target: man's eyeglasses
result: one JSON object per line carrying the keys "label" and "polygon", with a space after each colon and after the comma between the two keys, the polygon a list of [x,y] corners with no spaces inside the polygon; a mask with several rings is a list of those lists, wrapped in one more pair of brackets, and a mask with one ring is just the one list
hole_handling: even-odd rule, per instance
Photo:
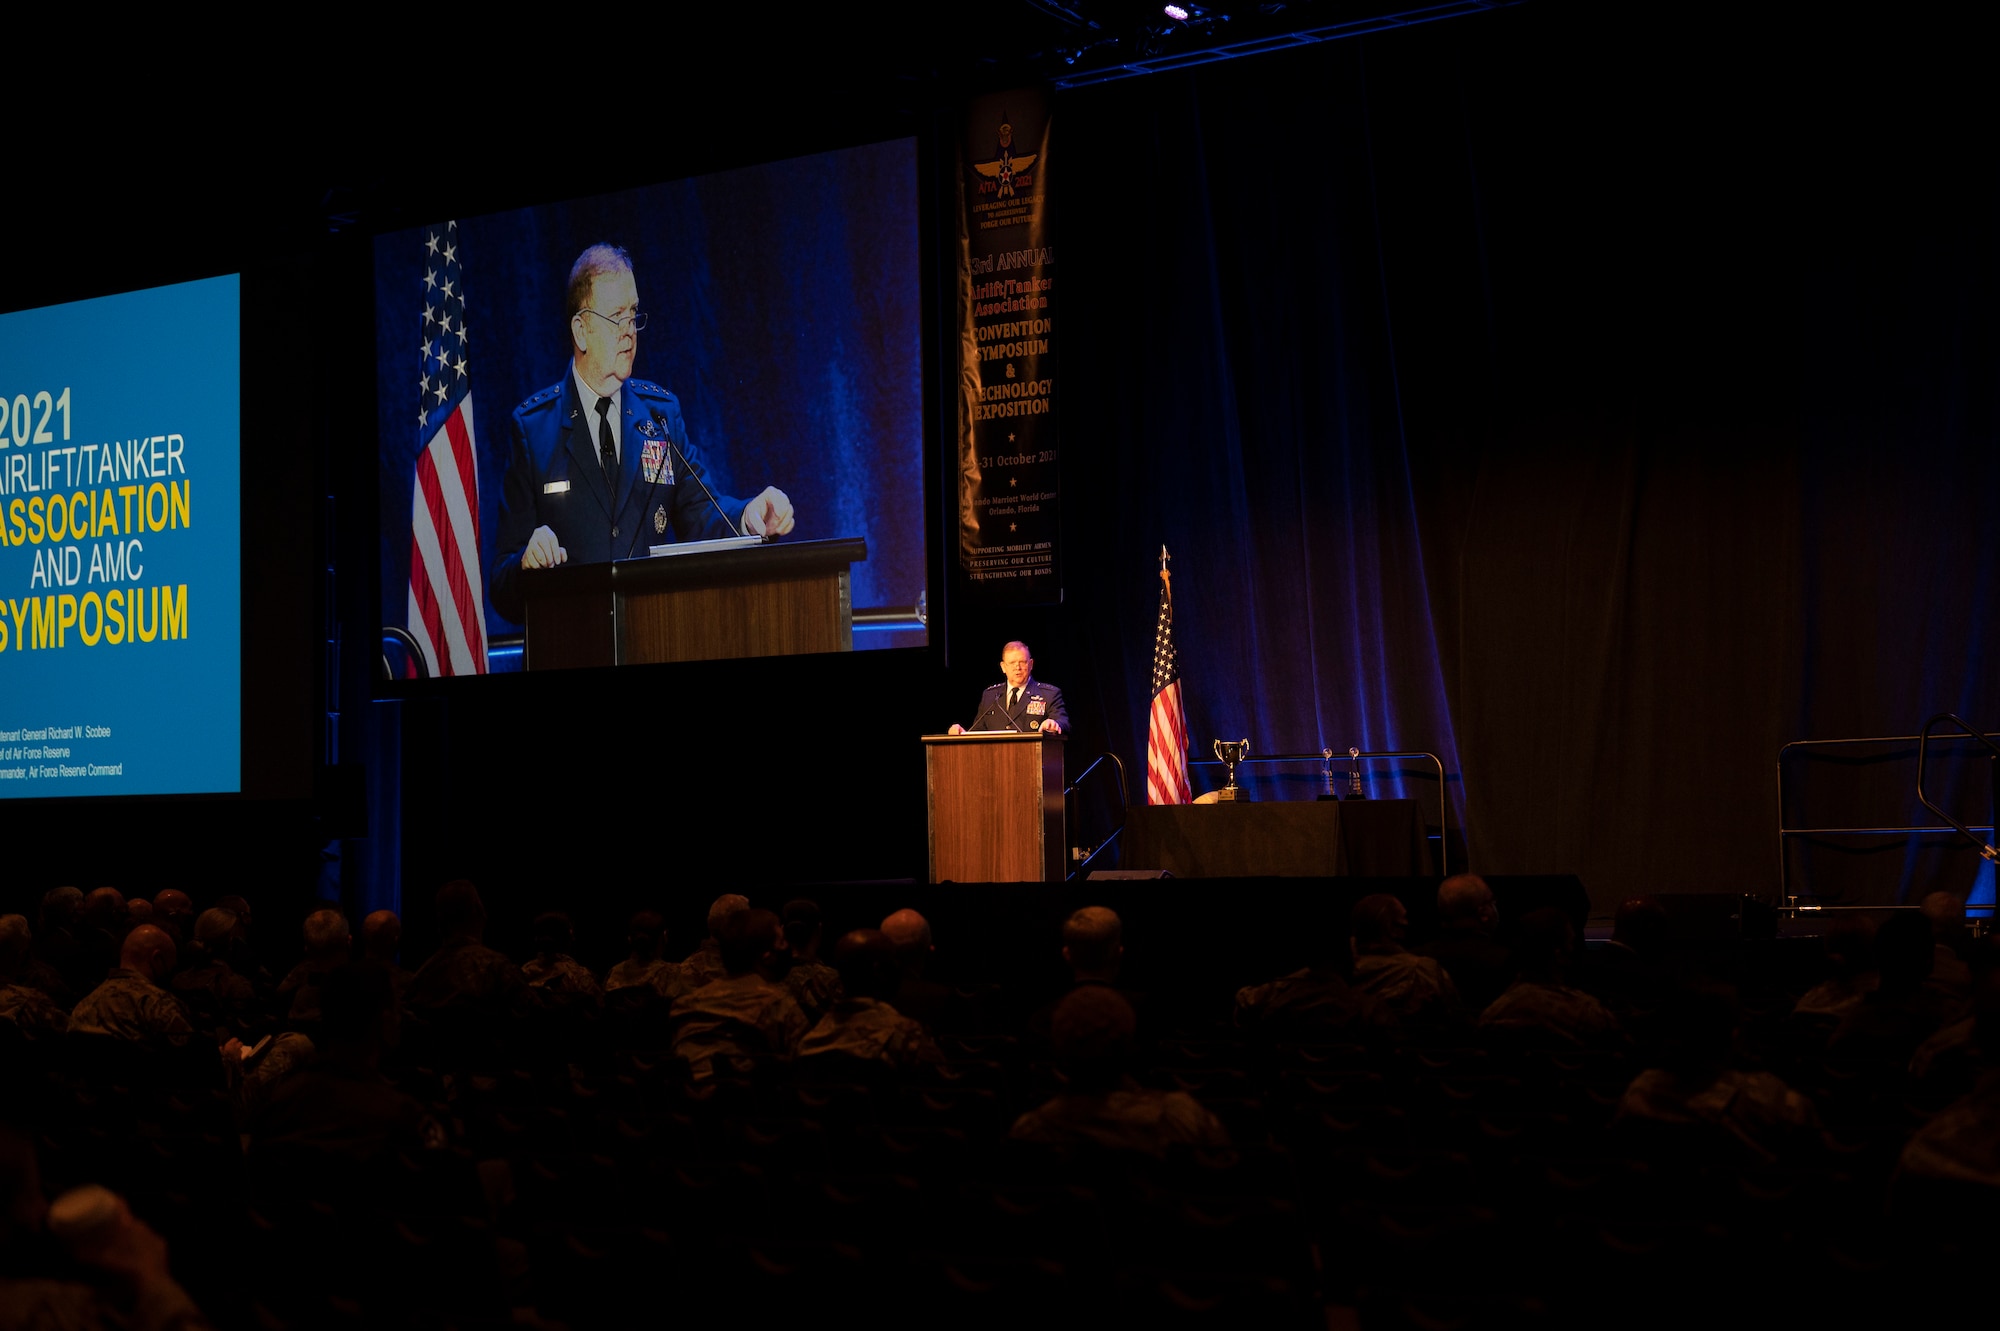
{"label": "man's eyeglasses", "polygon": [[635,333],[643,330],[647,326],[648,314],[642,311],[627,316],[619,317],[608,316],[591,309],[586,308],[579,311],[579,314],[590,314],[602,319],[620,331],[628,326]]}

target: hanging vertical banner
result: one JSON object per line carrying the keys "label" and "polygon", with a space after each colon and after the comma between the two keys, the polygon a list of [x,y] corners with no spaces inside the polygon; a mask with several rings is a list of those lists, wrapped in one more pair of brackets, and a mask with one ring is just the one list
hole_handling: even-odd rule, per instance
{"label": "hanging vertical banner", "polygon": [[1001,604],[1060,601],[1057,369],[1055,350],[1055,261],[1049,195],[1050,108],[1046,91],[1035,89],[978,98],[969,105],[960,144],[958,172],[960,401],[958,441],[959,564],[978,596]]}

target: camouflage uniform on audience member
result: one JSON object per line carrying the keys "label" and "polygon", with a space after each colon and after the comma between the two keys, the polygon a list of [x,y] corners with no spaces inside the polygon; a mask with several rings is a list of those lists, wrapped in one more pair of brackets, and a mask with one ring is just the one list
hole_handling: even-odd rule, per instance
{"label": "camouflage uniform on audience member", "polygon": [[220,958],[201,962],[176,974],[171,981],[172,991],[198,1014],[205,1012],[224,1019],[240,1029],[258,1011],[259,1003],[254,986]]}
{"label": "camouflage uniform on audience member", "polygon": [[1550,1032],[1580,1046],[1608,1041],[1622,1034],[1622,1029],[1612,1013],[1589,994],[1562,984],[1522,980],[1509,987],[1478,1019],[1479,1028],[1522,1031],[1535,1030]]}
{"label": "camouflage uniform on audience member", "polygon": [[12,982],[39,990],[65,1009],[72,1005],[75,996],[58,970],[38,956],[32,955],[23,961]]}
{"label": "camouflage uniform on audience member", "polygon": [[690,984],[685,968],[682,964],[663,960],[639,961],[628,959],[618,963],[608,972],[603,987],[607,993],[626,988],[649,986],[664,999],[673,1000],[697,987]]}
{"label": "camouflage uniform on audience member", "polygon": [[1959,1022],[1943,1027],[1925,1040],[1912,1057],[1909,1068],[1911,1078],[1920,1082],[1932,1076],[1943,1067],[1961,1063],[1984,1071],[1985,1061],[1975,1042],[1976,1018],[1968,1017]]}
{"label": "camouflage uniform on audience member", "polygon": [[717,939],[711,937],[703,940],[699,948],[681,964],[690,991],[699,989],[709,983],[726,977],[727,973],[721,958],[720,944]]}
{"label": "camouflage uniform on audience member", "polygon": [[844,996],[840,976],[834,968],[816,961],[805,961],[795,965],[785,974],[785,985],[812,1022],[818,1022]]}
{"label": "camouflage uniform on audience member", "polygon": [[194,1031],[177,999],[133,970],[118,967],[111,969],[105,981],[78,1003],[70,1018],[70,1032],[138,1041],[162,1039],[176,1045],[184,1045]]}
{"label": "camouflage uniform on audience member", "polygon": [[415,1008],[484,1007],[497,1013],[518,1012],[526,1005],[528,986],[520,968],[504,955],[487,947],[474,938],[463,936],[446,939],[417,973],[404,999]]}
{"label": "camouflage uniform on audience member", "polygon": [[587,998],[598,998],[602,996],[602,989],[590,971],[566,954],[558,954],[548,961],[538,957],[522,965],[522,975],[530,986],[559,994],[574,995]]}
{"label": "camouflage uniform on audience member", "polygon": [[1239,989],[1235,1001],[1235,1023],[1240,1027],[1262,1029],[1272,1035],[1304,1037],[1335,1035],[1365,1036],[1392,1032],[1398,1028],[1394,1017],[1379,1001],[1351,985],[1333,968],[1318,970],[1308,968],[1266,983]]}
{"label": "camouflage uniform on audience member", "polygon": [[1773,1074],[1758,1071],[1724,1070],[1705,1086],[1692,1088],[1667,1070],[1655,1068],[1640,1072],[1624,1093],[1617,1111],[1618,1118],[1688,1126],[1703,1124],[1724,1130],[1767,1160],[1774,1160],[1790,1138],[1819,1131],[1819,1119],[1811,1101]]}
{"label": "camouflage uniform on audience member", "polygon": [[891,1004],[868,998],[839,1000],[798,1043],[797,1059],[804,1060],[821,1055],[838,1055],[871,1062],[881,1062],[900,1071],[942,1061],[942,1054],[922,1024],[899,1013]]}
{"label": "camouflage uniform on audience member", "polygon": [[255,988],[249,980],[239,975],[220,957],[192,965],[178,972],[171,981],[173,992],[184,995],[207,993],[218,1006],[241,1011],[256,1002]]}
{"label": "camouflage uniform on audience member", "polygon": [[1175,1146],[1226,1148],[1231,1144],[1226,1130],[1217,1118],[1186,1093],[1142,1089],[1128,1078],[1124,1088],[1104,1094],[1059,1096],[1017,1118],[1010,1132],[1012,1139],[1054,1146],[1092,1146],[1161,1156]]}
{"label": "camouflage uniform on audience member", "polygon": [[662,959],[646,961],[627,959],[616,964],[608,971],[602,986],[607,993],[619,989],[654,984],[655,978],[662,970],[675,965]]}
{"label": "camouflage uniform on audience member", "polygon": [[0,983],[0,1024],[13,1026],[25,1037],[34,1038],[47,1034],[60,1035],[69,1029],[69,1016],[44,991],[28,984]]}
{"label": "camouflage uniform on audience member", "polygon": [[1356,959],[1353,970],[1353,987],[1375,998],[1403,1020],[1431,1021],[1457,1018],[1461,1007],[1457,988],[1438,960],[1405,952],[1390,954],[1365,954]]}
{"label": "camouflage uniform on audience member", "polygon": [[245,1114],[254,1114],[266,1104],[277,1087],[295,1073],[312,1065],[317,1050],[310,1038],[298,1032],[286,1032],[274,1036],[262,1054],[242,1071],[241,1097]]}
{"label": "camouflage uniform on audience member", "polygon": [[313,975],[316,971],[322,972],[329,968],[323,963],[309,958],[295,965],[278,984],[276,991],[281,998],[287,998],[310,983]]}
{"label": "camouflage uniform on audience member", "polygon": [[714,1076],[713,1060],[720,1058],[791,1057],[800,1039],[809,1030],[805,1015],[787,989],[753,973],[715,980],[676,1001],[673,1010],[676,1027],[672,1053],[687,1061],[697,1081]]}
{"label": "camouflage uniform on audience member", "polygon": [[2000,1069],[1986,1072],[1971,1093],[1942,1110],[1917,1132],[1900,1155],[1900,1169],[1920,1177],[2000,1189]]}
{"label": "camouflage uniform on audience member", "polygon": [[1858,1007],[1867,994],[1874,992],[1879,985],[1879,975],[1872,971],[1850,979],[1829,979],[1817,985],[1800,998],[1794,1008],[1794,1013],[1802,1017],[1843,1018]]}

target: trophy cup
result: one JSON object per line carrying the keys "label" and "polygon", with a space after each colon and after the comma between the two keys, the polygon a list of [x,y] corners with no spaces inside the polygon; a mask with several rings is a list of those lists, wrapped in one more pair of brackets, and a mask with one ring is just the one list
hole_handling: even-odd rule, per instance
{"label": "trophy cup", "polygon": [[1360,766],[1360,751],[1357,746],[1350,746],[1349,751],[1351,766],[1349,777],[1349,789],[1346,799],[1357,800],[1370,798],[1364,786]]}
{"label": "trophy cup", "polygon": [[1235,775],[1236,766],[1250,754],[1247,738],[1236,742],[1214,741],[1214,751],[1218,759],[1225,763],[1228,776],[1227,784],[1216,795],[1217,801],[1236,801],[1242,798],[1242,793],[1236,782]]}

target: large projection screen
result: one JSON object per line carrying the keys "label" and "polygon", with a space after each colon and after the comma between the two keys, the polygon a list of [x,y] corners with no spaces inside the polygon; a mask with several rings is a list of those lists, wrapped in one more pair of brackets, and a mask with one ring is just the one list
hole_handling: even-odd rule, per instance
{"label": "large projection screen", "polygon": [[0,687],[0,798],[231,793],[241,786],[240,284],[234,275],[0,315]]}
{"label": "large projection screen", "polygon": [[[912,608],[926,601],[922,348],[916,141],[905,138],[496,215],[449,219],[377,237],[375,244],[382,620],[386,637],[407,630],[418,646],[403,674],[456,675],[520,669],[519,572],[523,539],[550,528],[571,564],[645,558],[655,542],[689,544],[725,533],[769,486],[786,496],[795,522],[784,541],[862,538],[868,553],[851,571],[853,608]],[[643,314],[619,391],[627,413],[608,470],[598,452],[578,337],[619,337],[627,303]],[[631,290],[598,286],[596,303],[620,308],[572,313],[569,280],[581,255],[602,244],[629,255]],[[881,616],[882,628],[856,621],[855,650],[924,645],[925,629]],[[721,515],[685,482],[694,468],[730,511]],[[586,517],[594,543],[612,552],[581,553]]]}

